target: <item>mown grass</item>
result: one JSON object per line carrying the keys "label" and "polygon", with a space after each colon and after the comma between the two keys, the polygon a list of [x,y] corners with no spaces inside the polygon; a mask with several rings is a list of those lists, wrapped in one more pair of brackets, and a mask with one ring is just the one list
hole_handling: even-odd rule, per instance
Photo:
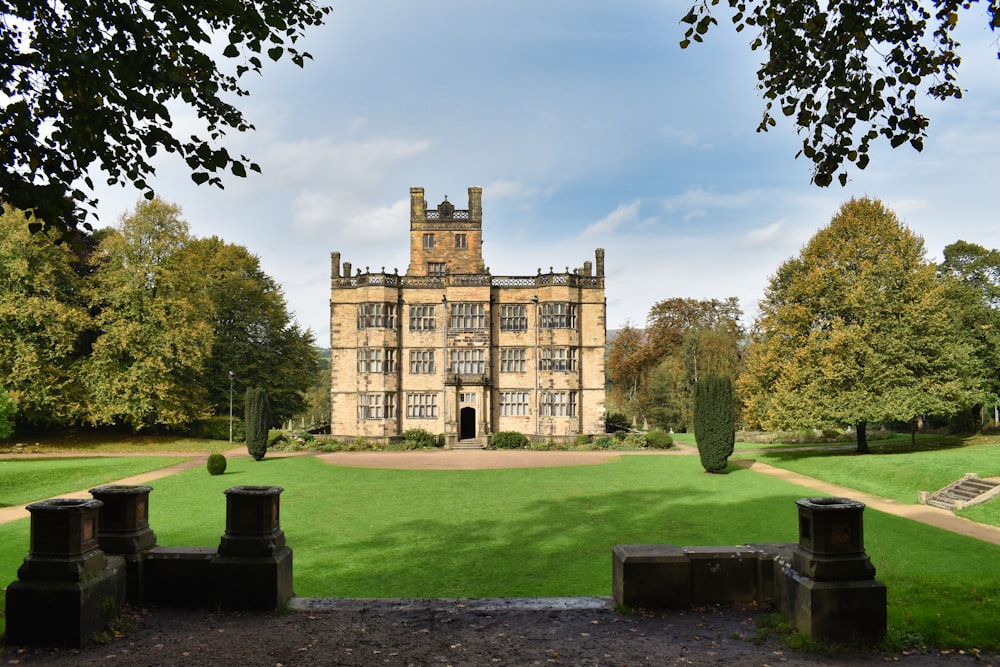
{"label": "mown grass", "polygon": [[205,454],[225,451],[238,447],[246,447],[242,443],[167,435],[144,435],[84,430],[80,429],[45,435],[16,437],[0,444],[0,454],[22,453],[43,454],[121,454],[144,453],[194,453]]}
{"label": "mown grass", "polygon": [[808,451],[755,453],[746,457],[833,483],[904,503],[917,504],[919,491],[935,491],[958,479],[968,472],[977,472],[981,477],[1000,476],[1000,445],[956,445],[947,448],[915,451],[902,446],[873,448],[871,454],[859,455],[853,452]]}
{"label": "mown grass", "polygon": [[84,458],[34,459],[10,459],[0,460],[0,507],[16,506],[66,493],[82,490],[149,471],[169,466],[184,460],[176,457],[90,457]]}
{"label": "mown grass", "polygon": [[[232,459],[226,474],[215,478],[198,468],[155,482],[149,517],[161,545],[216,546],[225,527],[225,488],[247,484],[282,485],[282,526],[295,553],[295,588],[297,595],[355,597],[484,597],[609,595],[611,591],[611,549],[618,543],[670,543],[682,545],[720,545],[797,539],[796,498],[816,494],[807,489],[746,470],[731,468],[728,475],[705,475],[696,456],[628,456],[606,465],[512,470],[452,471],[371,470],[328,466],[314,457],[263,460]],[[865,514],[866,547],[888,588],[890,635],[899,646],[925,643],[944,648],[1000,649],[1000,574],[997,570],[999,547],[868,509]],[[0,579],[13,580],[29,541],[27,520],[0,527]]]}

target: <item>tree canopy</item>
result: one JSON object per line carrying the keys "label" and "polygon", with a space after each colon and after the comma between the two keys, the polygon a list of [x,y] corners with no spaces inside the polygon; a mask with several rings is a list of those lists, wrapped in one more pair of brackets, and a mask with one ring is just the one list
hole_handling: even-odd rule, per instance
{"label": "tree canopy", "polygon": [[127,426],[135,430],[181,429],[208,414],[229,414],[229,371],[241,395],[246,386],[265,386],[272,394],[276,417],[284,419],[304,409],[304,392],[314,384],[318,357],[311,332],[301,330],[290,315],[279,285],[261,270],[258,259],[241,246],[192,237],[178,207],[155,198],[142,201],[113,228],[101,229],[91,235],[78,234],[76,243],[54,244],[55,230],[29,233],[22,212],[9,207],[0,217],[0,391],[10,395],[19,429],[84,424]]}
{"label": "tree canopy", "polygon": [[[248,170],[261,170],[244,155],[232,156],[220,142],[229,130],[246,131],[254,127],[232,101],[249,93],[240,80],[246,73],[261,73],[265,55],[275,62],[286,56],[301,67],[310,56],[295,45],[308,27],[321,24],[330,9],[311,0],[251,0],[152,2],[96,2],[89,0],[42,2],[0,0],[0,93],[6,101],[0,112],[0,200],[35,218],[30,224],[33,231],[50,225],[62,231],[76,228],[94,205],[92,176],[98,169],[112,185],[132,184],[152,200],[153,159],[161,150],[178,155],[190,167],[192,180],[222,187],[222,172],[244,177]],[[202,125],[197,135],[173,125],[173,115],[184,106],[194,111]]]}
{"label": "tree canopy", "polygon": [[[751,28],[751,49],[767,52],[758,73],[758,87],[766,102],[758,132],[774,127],[777,113],[791,118],[803,140],[800,154],[813,162],[813,183],[826,187],[836,175],[842,185],[847,181],[847,164],[863,169],[868,165],[870,145],[881,137],[894,148],[906,144],[922,151],[930,120],[917,108],[920,94],[943,100],[963,97],[956,74],[961,61],[955,33],[961,15],[977,4],[968,0],[794,0],[726,0],[737,32]],[[682,20],[687,26],[681,48],[700,41],[717,20],[711,11],[721,0],[697,0]],[[1000,27],[1000,1],[990,0],[984,4],[986,22],[991,31]]]}
{"label": "tree canopy", "polygon": [[750,424],[770,429],[849,425],[856,426],[859,452],[867,452],[866,425],[889,421],[910,421],[921,415],[948,415],[978,403],[983,398],[973,354],[974,347],[948,297],[947,286],[937,278],[936,267],[926,260],[923,240],[899,223],[895,215],[876,199],[856,199],[844,204],[828,226],[820,230],[796,257],[785,262],[772,277],[761,303],[738,388],[746,406],[745,417]]}

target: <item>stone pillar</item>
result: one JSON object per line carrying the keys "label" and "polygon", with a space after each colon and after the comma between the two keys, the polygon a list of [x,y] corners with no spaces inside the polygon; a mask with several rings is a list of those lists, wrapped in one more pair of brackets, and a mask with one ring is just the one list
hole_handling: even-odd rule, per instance
{"label": "stone pillar", "polygon": [[90,489],[91,495],[100,502],[98,539],[101,550],[108,554],[135,555],[156,545],[156,536],[150,527],[148,519],[149,497],[152,488],[148,486],[107,485]]}
{"label": "stone pillar", "polygon": [[98,539],[101,550],[108,554],[121,555],[125,561],[127,598],[130,602],[141,603],[145,600],[144,555],[156,545],[156,537],[148,522],[149,494],[153,489],[148,486],[107,485],[90,489],[91,495],[103,504],[99,512],[99,522]]}
{"label": "stone pillar", "polygon": [[799,512],[799,543],[792,551],[791,568],[786,570],[780,595],[783,610],[801,633],[813,638],[846,642],[876,642],[885,637],[887,618],[887,600],[885,584],[875,579],[875,570],[864,550],[863,535],[863,503],[848,498],[812,498],[796,500]]}
{"label": "stone pillar", "polygon": [[226,530],[222,538],[218,552],[210,567],[220,606],[232,609],[272,610],[281,607],[294,595],[292,585],[292,550],[286,546],[284,534],[280,527],[280,495],[283,489],[277,486],[238,486],[225,490],[227,499]]}
{"label": "stone pillar", "polygon": [[596,277],[604,277],[605,273],[605,250],[602,248],[598,248],[595,253],[596,267]]}
{"label": "stone pillar", "polygon": [[345,262],[343,263],[344,271],[344,277],[349,278],[351,277],[352,264],[349,262]]}
{"label": "stone pillar", "polygon": [[280,527],[280,498],[283,488],[276,486],[236,486],[225,491],[227,501],[226,530],[222,538],[218,552],[220,556],[272,556],[285,546],[285,536]]}
{"label": "stone pillar", "polygon": [[100,500],[91,499],[51,499],[27,505],[31,518],[29,554],[18,571],[18,579],[8,586],[6,596],[6,626],[7,644],[14,645],[81,646],[93,641],[95,633],[103,629],[117,614],[125,593],[124,561],[119,557],[106,557],[98,542]]}
{"label": "stone pillar", "polygon": [[340,262],[341,254],[338,252],[331,252],[331,277],[334,279],[341,277],[340,270]]}

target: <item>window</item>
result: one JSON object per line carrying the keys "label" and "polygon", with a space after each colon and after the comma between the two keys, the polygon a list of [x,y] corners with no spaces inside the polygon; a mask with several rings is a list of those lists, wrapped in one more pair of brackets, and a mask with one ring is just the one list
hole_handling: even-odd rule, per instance
{"label": "window", "polygon": [[485,313],[485,309],[483,303],[451,303],[451,319],[450,326],[454,329],[484,329],[486,324]]}
{"label": "window", "polygon": [[407,418],[414,419],[433,419],[437,418],[437,394],[431,393],[411,393],[406,395],[406,404]]}
{"label": "window", "polygon": [[412,331],[432,331],[436,329],[435,316],[435,305],[411,305],[409,308],[409,329]]}
{"label": "window", "polygon": [[463,233],[455,233],[455,248],[461,248],[463,249],[468,247],[467,240],[467,235]]}
{"label": "window", "polygon": [[501,391],[499,394],[499,410],[501,416],[524,416],[528,415],[529,396],[528,392],[518,391]]}
{"label": "window", "polygon": [[564,372],[577,370],[577,348],[542,348],[540,352],[539,370],[544,371],[549,371]]}
{"label": "window", "polygon": [[395,355],[395,349],[385,349],[384,352],[385,358],[384,373],[389,374],[396,372]]}
{"label": "window", "polygon": [[526,371],[526,348],[501,348],[500,369],[500,373],[522,373]]}
{"label": "window", "polygon": [[452,373],[463,375],[482,375],[485,371],[485,350],[481,349],[453,349],[449,351],[449,366]]}
{"label": "window", "polygon": [[431,249],[435,247],[435,241],[433,233],[424,233],[423,236],[423,247],[426,249]]}
{"label": "window", "polygon": [[446,276],[447,270],[446,263],[440,262],[428,262],[428,275],[433,276]]}
{"label": "window", "polygon": [[526,331],[528,327],[527,324],[527,308],[525,304],[513,304],[509,305],[501,305],[500,310],[500,327],[501,331]]}
{"label": "window", "polygon": [[473,405],[477,403],[477,394],[464,392],[460,394],[460,402],[464,404],[469,404]]}
{"label": "window", "polygon": [[562,416],[575,417],[577,410],[577,391],[553,391],[551,392],[542,392],[540,404],[540,415],[544,417],[549,416]]}
{"label": "window", "polygon": [[370,394],[358,394],[358,420],[372,420],[395,419],[395,394],[385,394],[374,393]]}
{"label": "window", "polygon": [[369,348],[360,348],[358,351],[358,373],[382,373],[382,350]]}
{"label": "window", "polygon": [[419,349],[417,350],[410,350],[409,357],[409,369],[411,374],[433,374],[435,371],[435,351],[432,349]]}
{"label": "window", "polygon": [[576,328],[577,324],[577,308],[576,304],[562,303],[543,303],[541,311],[541,328]]}
{"label": "window", "polygon": [[358,329],[375,328],[380,328],[395,329],[395,312],[396,305],[391,303],[362,303],[358,305]]}

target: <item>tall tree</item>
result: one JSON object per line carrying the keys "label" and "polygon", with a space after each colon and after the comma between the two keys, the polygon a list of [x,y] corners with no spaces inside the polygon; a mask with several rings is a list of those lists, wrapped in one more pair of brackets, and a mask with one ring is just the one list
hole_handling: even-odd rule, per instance
{"label": "tall tree", "polygon": [[[979,365],[982,381],[983,401],[993,405],[994,420],[1000,410],[997,406],[1000,402],[1000,251],[964,241],[958,241],[944,248],[944,260],[938,267],[939,273],[946,282],[949,293],[948,298],[958,313],[964,330],[968,333],[975,349],[974,356]],[[978,428],[983,419],[977,413],[974,427]]]}
{"label": "tall tree", "polygon": [[972,348],[932,264],[926,260],[923,240],[901,225],[895,215],[876,199],[855,199],[843,205],[829,225],[817,233],[796,257],[785,262],[772,278],[763,299],[739,384],[749,420],[765,428],[812,427],[828,424],[855,425],[858,453],[867,453],[866,425],[892,420],[910,421],[919,415],[948,415],[969,407],[981,399]]}
{"label": "tall tree", "polygon": [[[131,184],[152,198],[153,157],[161,150],[178,155],[190,168],[193,181],[222,186],[220,172],[245,177],[247,170],[261,170],[245,156],[233,157],[220,142],[227,132],[254,129],[241,110],[228,100],[248,95],[240,77],[263,70],[263,55],[276,62],[286,55],[300,67],[309,56],[295,45],[308,27],[321,24],[330,8],[308,0],[229,0],[225,3],[182,0],[171,2],[98,2],[91,0],[63,0],[59,2],[31,2],[0,0],[0,94],[5,100],[0,113],[0,130],[5,148],[0,153],[0,195],[5,203],[35,214],[34,230],[48,224],[63,230],[75,228],[86,214],[81,204],[93,206],[90,170],[99,168],[111,184]],[[193,135],[187,123],[175,130],[171,114],[186,107],[194,111],[202,127]],[[222,48],[222,59],[216,62],[215,50]]]}
{"label": "tall tree", "polygon": [[650,365],[650,349],[646,342],[644,332],[627,323],[617,334],[609,347],[606,365],[606,372],[610,385],[611,396],[620,408],[627,411],[631,417],[637,416],[645,377]]}
{"label": "tall tree", "polygon": [[[187,261],[199,267],[206,284],[206,293],[212,304],[213,341],[209,358],[205,361],[201,382],[208,392],[209,400],[218,414],[226,414],[229,408],[230,392],[229,372],[232,371],[236,390],[241,394],[248,387],[266,387],[271,413],[276,420],[285,420],[302,411],[306,405],[304,393],[312,384],[317,371],[318,357],[311,331],[304,331],[293,321],[279,285],[261,269],[259,259],[242,246],[226,243],[215,237],[190,241],[184,251]],[[239,415],[243,405],[234,405]]]}
{"label": "tall tree", "polygon": [[[918,96],[924,94],[941,101],[963,97],[956,75],[961,60],[955,34],[961,14],[977,4],[966,0],[727,0],[737,32],[751,28],[751,48],[767,52],[757,73],[760,91],[767,102],[758,131],[766,131],[775,124],[776,109],[792,119],[803,140],[800,153],[813,162],[813,182],[822,187],[830,184],[835,174],[843,185],[847,179],[846,165],[852,163],[862,170],[868,165],[870,144],[882,137],[894,148],[907,143],[921,151],[930,120],[918,109]],[[680,47],[701,41],[716,19],[711,10],[721,0],[697,0],[682,20],[688,26]],[[1000,1],[990,0],[984,4],[986,24],[993,30],[1000,28]]]}
{"label": "tall tree", "polygon": [[56,246],[50,233],[30,234],[24,224],[24,215],[19,211],[9,208],[0,218],[0,341],[0,386],[8,392],[18,409],[18,422],[40,426],[72,424],[82,417],[86,398],[77,376],[80,359],[85,352],[90,320],[83,294],[78,258],[67,244]]}
{"label": "tall tree", "polygon": [[187,223],[180,218],[180,208],[157,199],[138,203],[133,214],[122,217],[118,230],[105,236],[92,260],[97,268],[90,287],[90,302],[99,331],[85,370],[91,401],[89,419],[94,424],[126,424],[136,430],[158,427],[181,427],[210,413],[206,393],[199,380],[212,346],[212,304],[206,293],[200,266],[189,262],[184,249],[191,240]]}
{"label": "tall tree", "polygon": [[743,334],[741,322],[742,313],[736,296],[722,300],[713,298],[700,300],[674,297],[659,301],[650,309],[647,319],[647,337],[657,359],[663,359],[681,347],[688,331],[694,329],[710,329],[730,332],[734,340],[739,340]]}

